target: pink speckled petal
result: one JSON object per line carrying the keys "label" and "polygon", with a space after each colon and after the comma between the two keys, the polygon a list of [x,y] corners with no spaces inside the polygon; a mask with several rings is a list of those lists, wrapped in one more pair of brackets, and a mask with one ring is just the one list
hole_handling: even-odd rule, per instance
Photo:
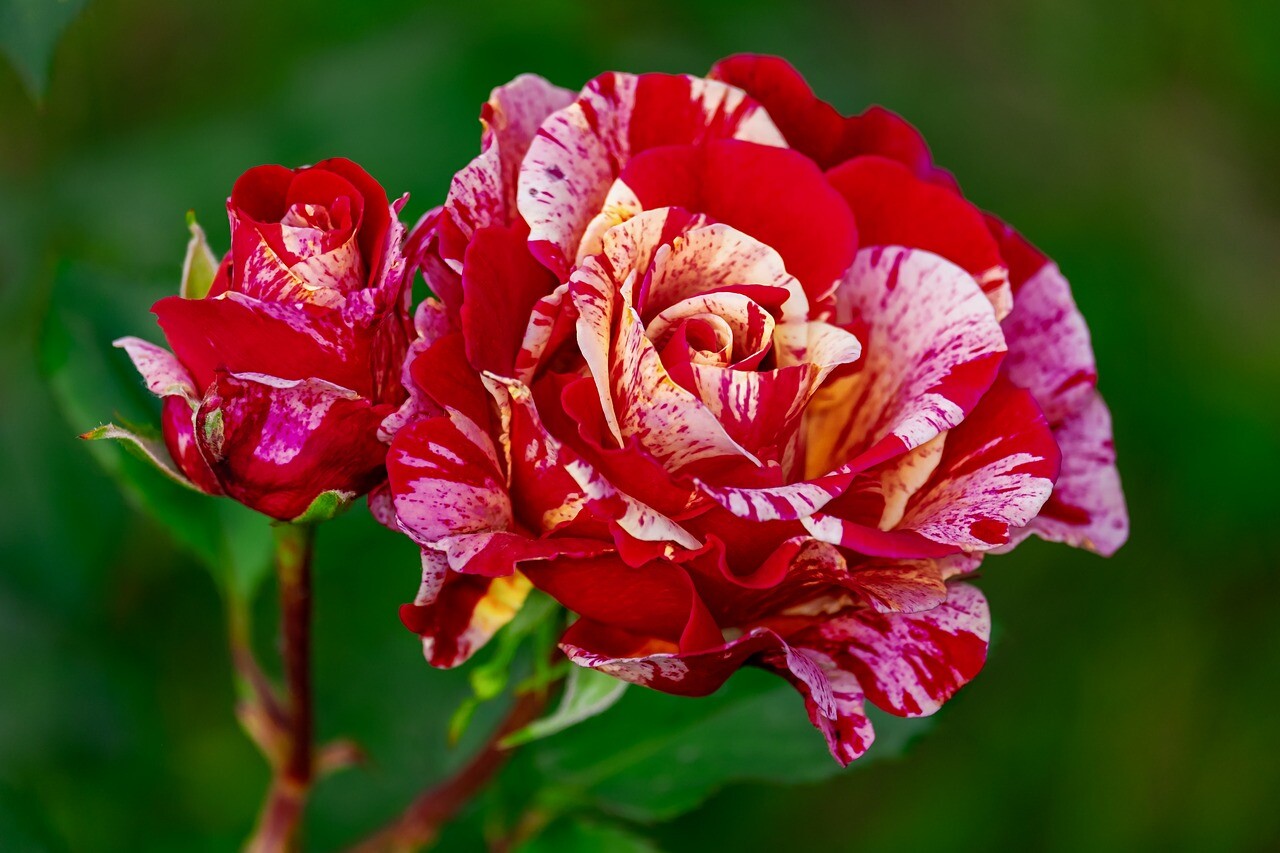
{"label": "pink speckled petal", "polygon": [[901,716],[923,716],[931,714],[980,671],[985,661],[990,633],[990,620],[986,599],[976,587],[961,583],[949,584],[947,602],[925,612],[905,614],[883,614],[867,610],[857,611],[824,624],[817,630],[862,685],[868,698],[880,708]]}
{"label": "pink speckled petal", "polygon": [[848,275],[837,290],[837,325],[855,325],[864,347],[859,369],[828,383],[810,408],[806,468],[811,477],[843,464],[861,470],[915,448],[962,421],[993,381],[1007,346],[990,303],[972,276],[957,266],[930,252],[896,248],[860,250]]}
{"label": "pink speckled petal", "polygon": [[197,401],[200,395],[189,372],[173,354],[161,347],[136,337],[124,337],[113,342],[114,346],[124,349],[152,393],[159,397],[178,396],[192,402]]}
{"label": "pink speckled petal", "polygon": [[497,451],[482,433],[468,435],[448,417],[434,417],[417,422],[398,433],[387,456],[387,472],[400,525],[420,545],[430,545],[447,536],[509,530],[513,520],[511,503],[501,471]]}
{"label": "pink speckled petal", "polygon": [[1002,324],[1009,349],[1005,367],[1012,381],[1033,393],[1051,423],[1056,423],[1085,406],[1092,396],[1097,379],[1097,371],[1088,328],[1072,297],[1069,284],[1054,264],[1048,263],[1019,286],[1013,310]]}
{"label": "pink speckled petal", "polygon": [[815,650],[787,646],[782,653],[765,655],[766,664],[789,680],[804,697],[807,712],[812,723],[824,736],[832,756],[842,766],[846,766],[866,752],[874,740],[874,731],[864,709],[864,693],[856,677],[838,664],[832,657]]}
{"label": "pink speckled petal", "polygon": [[267,515],[287,522],[301,515],[321,491],[340,491],[354,497],[367,492],[382,479],[386,447],[377,437],[377,427],[390,410],[390,406],[376,406],[353,391],[319,379],[291,380],[259,374],[219,374],[196,411],[195,434],[202,455],[228,495]]}
{"label": "pink speckled petal", "polygon": [[482,112],[482,152],[454,176],[444,208],[445,217],[437,226],[440,258],[456,272],[461,273],[465,250],[474,231],[484,227],[509,225],[517,215],[514,199],[516,188],[516,173],[540,124],[548,115],[572,102],[575,94],[550,84],[536,75],[521,75],[510,83],[494,89]]}
{"label": "pink speckled petal", "polygon": [[802,695],[812,723],[823,733],[834,758],[843,766],[864,753],[875,736],[863,711],[862,692],[854,676],[838,667],[831,658],[817,651],[790,647],[775,631],[757,627],[730,641],[697,651],[658,650],[663,644],[582,618],[567,630],[560,647],[574,663],[602,671],[622,680],[681,696],[704,696],[717,690],[736,670],[752,660],[788,679]]}
{"label": "pink speckled petal", "polygon": [[733,86],[692,77],[655,74],[633,75],[610,72],[589,82],[575,103],[550,115],[542,124],[521,166],[518,197],[519,212],[530,226],[530,248],[560,279],[566,278],[588,224],[599,211],[610,187],[630,156],[658,145],[693,143],[705,139],[732,138],[785,147],[783,139],[761,107]]}
{"label": "pink speckled petal", "polygon": [[1062,452],[1062,469],[1053,493],[1039,514],[1026,529],[1014,533],[1014,542],[1024,537],[1025,532],[1033,532],[1042,538],[1092,550],[1104,556],[1111,556],[1128,539],[1129,521],[1119,475],[1116,466],[1110,414],[1100,395],[1094,391],[1080,410],[1070,416],[1053,432]]}

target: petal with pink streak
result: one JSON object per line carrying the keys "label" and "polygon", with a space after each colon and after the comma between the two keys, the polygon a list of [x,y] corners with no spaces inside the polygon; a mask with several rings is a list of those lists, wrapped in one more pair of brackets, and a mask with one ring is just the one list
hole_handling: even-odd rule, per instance
{"label": "petal with pink streak", "polygon": [[[916,486],[896,512],[888,500],[875,530],[875,519],[861,518],[835,502],[825,512],[804,520],[806,528],[816,537],[871,556],[906,558],[941,556],[958,551],[988,550],[1009,542],[1009,529],[1023,526],[1033,518],[1050,495],[1060,464],[1058,446],[1033,397],[1001,376],[962,423],[946,433],[936,459],[921,480],[903,484]],[[892,473],[897,459],[887,464]],[[911,461],[912,453],[900,458]]]}
{"label": "petal with pink streak", "polygon": [[521,75],[510,83],[494,89],[481,115],[484,128],[481,153],[454,176],[444,208],[448,220],[439,230],[441,258],[456,272],[461,272],[464,252],[474,231],[484,227],[509,225],[517,215],[515,197],[519,167],[539,126],[548,116],[572,103],[575,93],[554,86],[536,75]]}
{"label": "petal with pink streak", "polygon": [[[1080,410],[1067,417],[1054,433],[1062,454],[1062,470],[1052,495],[1039,514],[1025,530],[1051,541],[1059,541],[1109,556],[1116,552],[1128,538],[1129,520],[1115,458],[1110,414],[1100,395],[1094,392]],[[1015,541],[1024,537],[1015,531]]]}
{"label": "petal with pink streak", "polygon": [[881,156],[859,156],[827,172],[831,185],[844,197],[859,224],[860,245],[864,247],[897,245],[926,250],[946,258],[972,274],[992,303],[998,318],[1006,317],[1012,305],[1009,275],[998,246],[979,210],[951,188],[926,181],[900,162]]}
{"label": "petal with pink streak", "polygon": [[787,646],[783,653],[764,656],[767,665],[788,679],[803,696],[810,721],[824,736],[832,756],[843,767],[865,753],[874,741],[874,730],[864,711],[864,693],[856,677],[839,665],[832,657],[815,650]]}
{"label": "petal with pink streak", "polygon": [[436,551],[424,550],[422,556],[423,573],[421,586],[415,601],[400,608],[400,618],[407,628],[421,636],[424,656],[433,667],[449,668],[462,664],[518,612],[531,588],[529,581],[518,573],[496,578],[460,574],[449,570],[444,556]]}
{"label": "petal with pink streak", "polygon": [[538,75],[522,74],[503,86],[494,89],[488,102],[483,106],[481,117],[483,125],[482,148],[488,148],[491,144],[499,153],[508,220],[514,214],[520,166],[538,129],[548,116],[571,105],[577,96],[575,92],[552,84]]}
{"label": "petal with pink streak", "polygon": [[926,716],[938,710],[942,704],[980,671],[985,661],[990,634],[990,620],[986,599],[976,587],[962,583],[950,584],[946,602],[925,612],[904,614],[883,614],[868,610],[856,611],[818,627],[817,633],[838,660],[855,675],[870,700],[880,708],[900,716]]}
{"label": "petal with pink streak", "polygon": [[399,524],[419,545],[428,546],[447,536],[509,530],[512,524],[512,508],[495,449],[481,433],[482,446],[447,417],[435,417],[420,421],[398,432],[387,457],[387,471]]}
{"label": "petal with pink streak", "polygon": [[1047,263],[1036,273],[1021,283],[1013,310],[1002,324],[1009,349],[1005,367],[1012,381],[1033,393],[1051,423],[1057,423],[1086,406],[1093,394],[1097,379],[1097,371],[1088,328],[1073,299],[1069,285],[1055,264]]}
{"label": "petal with pink streak", "polygon": [[200,395],[189,372],[173,354],[161,347],[136,337],[123,337],[113,342],[114,346],[125,350],[150,391],[158,397],[179,396],[193,403],[198,400]]}
{"label": "petal with pink streak", "polygon": [[812,723],[823,733],[834,758],[843,766],[864,753],[875,736],[863,711],[862,694],[855,676],[837,667],[830,657],[814,650],[792,648],[775,631],[757,627],[730,642],[693,652],[659,650],[662,644],[582,618],[568,629],[561,642],[562,651],[576,664],[598,670],[626,681],[680,696],[704,696],[717,690],[733,673],[752,660],[788,679],[802,695]]}
{"label": "petal with pink streak", "polygon": [[696,549],[702,544],[676,522],[621,491],[570,448],[551,435],[544,426],[527,387],[515,380],[486,374],[486,385],[509,419],[512,452],[511,465],[513,491],[524,499],[521,509],[527,516],[536,516],[541,529],[550,530],[576,515],[585,504],[601,517],[613,521],[630,536],[640,542],[670,543],[687,549]]}
{"label": "petal with pink streak", "polygon": [[436,417],[444,414],[444,409],[432,401],[413,379],[411,369],[415,360],[452,329],[443,305],[432,296],[420,303],[414,317],[414,325],[416,336],[409,345],[400,373],[400,382],[409,395],[399,409],[386,417],[378,430],[380,439],[389,444],[398,431],[412,422],[427,417]]}
{"label": "petal with pink streak", "polygon": [[658,145],[688,144],[710,139],[733,138],[783,147],[785,143],[762,108],[738,89],[718,82],[689,77],[658,74],[633,75],[610,72],[589,82],[575,103],[550,115],[542,124],[521,166],[518,197],[519,212],[530,226],[530,249],[561,279],[566,277],[588,224],[599,211],[611,185],[631,155]]}
{"label": "petal with pink streak", "polygon": [[862,250],[837,291],[837,325],[854,325],[862,331],[863,355],[857,370],[828,382],[809,409],[806,470],[812,476],[843,465],[860,471],[919,446],[962,421],[994,380],[1007,346],[991,305],[971,275],[951,262],[925,251],[894,247]]}
{"label": "petal with pink streak", "polygon": [[381,480],[387,447],[377,438],[377,427],[390,410],[389,406],[375,406],[355,392],[319,379],[291,380],[266,375],[220,373],[196,411],[195,432],[200,451],[228,495],[254,509],[286,522],[302,514],[321,491],[341,491],[354,497],[365,493]]}
{"label": "petal with pink streak", "polygon": [[860,594],[864,600],[879,613],[913,613],[931,610],[946,601],[947,593],[945,569],[939,560],[919,559],[915,560],[874,560],[851,567],[849,586]]}
{"label": "petal with pink streak", "polygon": [[1036,516],[1054,488],[1061,462],[1058,446],[1033,397],[1001,377],[964,422],[948,432],[943,455],[927,486],[912,498],[897,528],[912,530],[933,541],[956,546],[966,551],[985,550],[1008,542],[1010,529],[1024,526]]}

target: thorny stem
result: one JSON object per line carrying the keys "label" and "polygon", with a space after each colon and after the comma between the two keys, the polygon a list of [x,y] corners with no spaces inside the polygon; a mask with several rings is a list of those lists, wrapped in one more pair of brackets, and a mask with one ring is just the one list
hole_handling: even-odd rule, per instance
{"label": "thorny stem", "polygon": [[542,712],[547,700],[546,691],[533,691],[519,696],[506,717],[475,756],[452,776],[422,794],[393,822],[355,847],[353,853],[405,853],[421,849],[433,843],[443,827],[459,813],[491,780],[505,764],[512,752],[499,746],[504,738],[531,722]]}
{"label": "thorny stem", "polygon": [[[293,850],[297,831],[313,776],[313,723],[310,661],[311,567],[315,528],[310,525],[279,524],[275,527],[277,575],[280,597],[285,685],[285,700],[282,707],[254,662],[248,646],[247,632],[232,622],[233,652],[237,654],[237,666],[251,685],[251,696],[257,699],[263,719],[256,719],[252,708],[242,712],[242,720],[265,752],[274,775],[256,830],[245,849],[259,853]],[[239,654],[243,651],[248,663],[243,665]]]}

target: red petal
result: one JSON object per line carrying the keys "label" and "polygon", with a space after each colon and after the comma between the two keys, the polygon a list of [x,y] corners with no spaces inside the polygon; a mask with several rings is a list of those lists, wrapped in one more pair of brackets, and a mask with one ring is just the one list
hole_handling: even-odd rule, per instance
{"label": "red petal", "polygon": [[919,132],[899,116],[876,105],[857,116],[842,117],[834,108],[817,98],[797,70],[780,57],[743,54],[726,58],[715,65],[709,76],[743,89],[764,106],[790,146],[816,161],[825,170],[856,156],[874,154],[897,160],[922,177],[949,184],[949,176],[934,166],[927,146]]}
{"label": "red petal", "polygon": [[318,379],[290,380],[257,375],[221,373],[207,393],[196,415],[196,434],[203,455],[228,495],[256,510],[286,522],[302,514],[322,491],[337,490],[356,496],[367,492],[382,478],[386,447],[377,437],[379,423],[390,412],[390,406],[374,406],[354,393]]}
{"label": "red petal", "polygon": [[210,385],[219,371],[231,373],[258,373],[289,379],[317,378],[369,395],[373,386],[369,334],[347,326],[335,312],[309,310],[306,306],[263,303],[234,293],[222,298],[195,300],[175,296],[164,298],[152,307],[173,351],[190,372],[199,388]]}
{"label": "red petal", "polygon": [[946,258],[972,274],[995,304],[999,315],[1007,314],[1011,300],[1006,271],[999,247],[989,231],[980,211],[957,193],[921,179],[901,163],[878,156],[862,156],[848,161],[828,172],[827,177],[848,203],[858,223],[860,243],[864,246],[902,246],[930,251]]}
{"label": "red petal", "polygon": [[735,140],[713,140],[703,144],[656,147],[634,155],[617,178],[634,192],[644,209],[676,206],[707,215],[746,233],[778,251],[786,263],[786,270],[801,281],[814,304],[826,297],[851,263],[859,240],[854,220],[813,163],[796,151]]}
{"label": "red petal", "polygon": [[514,365],[535,304],[554,290],[557,282],[547,269],[537,262],[529,252],[527,241],[528,229],[522,222],[510,227],[487,227],[476,231],[467,249],[462,276],[463,299],[461,322],[469,362],[477,370],[487,370],[505,376],[514,376]]}

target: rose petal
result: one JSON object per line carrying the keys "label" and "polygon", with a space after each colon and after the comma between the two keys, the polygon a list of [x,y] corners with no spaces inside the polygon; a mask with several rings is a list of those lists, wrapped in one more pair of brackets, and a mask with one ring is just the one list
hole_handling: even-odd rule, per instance
{"label": "rose petal", "polygon": [[812,303],[826,299],[851,263],[859,240],[853,217],[813,162],[796,151],[735,140],[713,140],[703,144],[659,147],[636,154],[625,164],[617,180],[632,193],[643,210],[675,206],[702,213],[751,236],[779,252],[788,271],[803,283]]}
{"label": "rose petal", "polygon": [[538,301],[552,293],[557,284],[555,278],[531,256],[527,247],[527,229],[522,222],[510,227],[485,227],[475,232],[467,249],[462,275],[463,298],[461,322],[469,362],[476,370],[487,370],[505,376],[513,375],[518,352],[530,321],[531,311]]}
{"label": "rose petal", "polygon": [[450,668],[463,663],[519,611],[532,585],[519,573],[497,578],[460,574],[449,570],[444,555],[424,549],[422,584],[415,602],[400,607],[400,618],[407,628],[422,636],[424,656],[433,667]]}
{"label": "rose petal", "polygon": [[948,173],[933,166],[928,147],[920,133],[900,116],[874,105],[859,115],[844,118],[831,106],[818,99],[796,69],[781,57],[740,54],[718,61],[709,76],[739,87],[763,104],[790,146],[816,161],[821,168],[827,169],[859,155],[879,155],[901,162],[922,177],[947,185],[955,183]]}
{"label": "rose petal", "polygon": [[899,162],[878,156],[861,156],[845,162],[826,173],[831,185],[845,198],[858,223],[861,246],[900,246],[926,250],[946,258],[972,274],[995,307],[997,319],[1006,316],[1013,305],[1007,271],[997,243],[990,233],[981,212],[956,192],[924,180]]}
{"label": "rose petal", "polygon": [[478,444],[447,417],[434,417],[417,422],[398,433],[387,456],[387,473],[400,526],[419,544],[425,546],[449,535],[509,530],[512,524],[512,508],[495,448]]}
{"label": "rose petal", "polygon": [[330,312],[314,313],[303,306],[260,302],[233,292],[220,298],[190,300],[175,296],[160,299],[152,308],[175,355],[188,370],[198,387],[207,387],[219,371],[262,373],[288,379],[318,378],[366,394],[372,394],[373,380],[368,340],[353,335],[351,328]]}
{"label": "rose petal", "polygon": [[[1033,532],[1042,538],[1092,550],[1104,556],[1111,556],[1126,542],[1129,531],[1129,521],[1119,475],[1116,466],[1110,414],[1100,395],[1095,392],[1081,410],[1069,416],[1053,433],[1062,452],[1062,470],[1052,495],[1025,532]],[[1015,531],[1013,541],[1024,539],[1024,532]]]}
{"label": "rose petal", "polygon": [[937,461],[920,487],[908,496],[898,519],[887,511],[868,518],[842,501],[834,501],[821,512],[803,522],[814,537],[872,556],[906,558],[941,556],[960,550],[988,550],[1008,542],[1010,529],[1028,524],[1051,494],[1060,463],[1058,447],[1032,395],[1000,377],[963,422],[948,432]]}
{"label": "rose petal", "polygon": [[938,710],[942,704],[980,671],[985,661],[990,632],[990,619],[986,600],[977,588],[963,583],[950,584],[947,602],[922,613],[884,614],[862,609],[820,626],[816,631],[831,652],[858,680],[870,700],[880,708],[900,716],[927,716]]}
{"label": "rose petal", "polygon": [[376,438],[378,425],[391,409],[387,406],[376,406],[353,391],[318,379],[293,380],[256,374],[218,374],[196,414],[195,431],[202,455],[228,495],[258,511],[286,522],[302,514],[320,492],[334,490],[357,495],[367,492],[382,478],[386,447]]}
{"label": "rose petal", "polygon": [[720,138],[733,138],[782,147],[783,141],[764,111],[738,89],[716,82],[685,76],[607,73],[589,82],[575,103],[550,115],[538,131],[520,168],[518,210],[530,227],[530,246],[535,255],[562,280],[567,276],[584,231],[601,206],[613,181],[631,156],[660,145],[686,144]]}
{"label": "rose petal", "polygon": [[806,469],[811,476],[843,465],[859,471],[911,450],[960,422],[994,380],[1007,345],[988,301],[970,274],[946,260],[923,250],[896,248],[861,250],[837,293],[837,325],[862,324],[863,356],[856,371],[828,382],[809,409]]}
{"label": "rose petal", "polygon": [[802,695],[811,721],[825,737],[831,754],[841,766],[846,766],[866,752],[874,740],[874,730],[864,711],[864,694],[855,676],[844,669],[831,657],[815,650],[789,647],[782,653],[765,655],[766,664],[788,679]]}

